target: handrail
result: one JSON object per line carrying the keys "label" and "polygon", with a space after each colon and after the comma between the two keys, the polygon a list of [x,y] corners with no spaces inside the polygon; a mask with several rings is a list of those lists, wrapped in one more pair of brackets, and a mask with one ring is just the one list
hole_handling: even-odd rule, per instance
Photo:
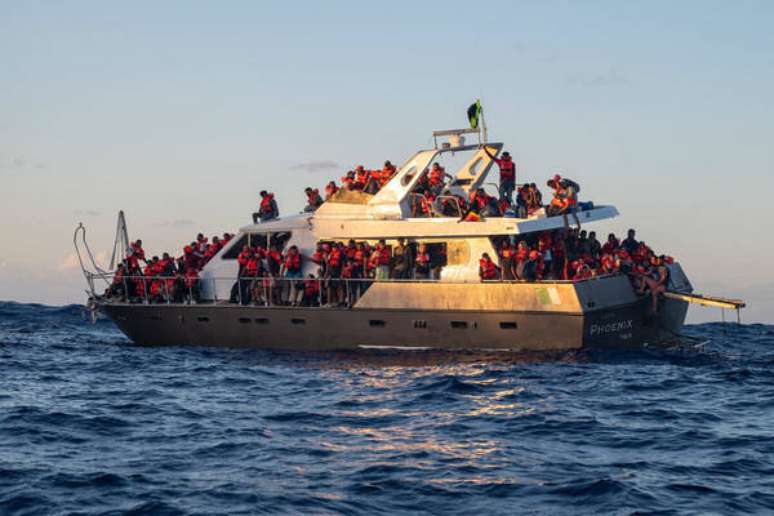
{"label": "handrail", "polygon": [[[229,303],[241,305],[284,306],[343,306],[352,307],[373,283],[420,284],[425,283],[455,285],[507,284],[537,285],[572,284],[621,275],[617,274],[606,275],[580,280],[538,280],[534,281],[514,280],[458,280],[446,281],[435,279],[413,279],[339,278],[325,277],[319,278],[256,276],[209,277],[193,279],[178,274],[146,276],[125,275],[119,283],[113,282],[106,291],[105,298],[133,304],[216,304]],[[218,298],[218,286],[223,286],[223,282],[227,282],[228,300]],[[206,286],[208,290],[206,298],[200,295]],[[314,287],[308,293],[309,281]],[[115,276],[114,272],[104,276]],[[95,294],[95,298],[103,297]]]}

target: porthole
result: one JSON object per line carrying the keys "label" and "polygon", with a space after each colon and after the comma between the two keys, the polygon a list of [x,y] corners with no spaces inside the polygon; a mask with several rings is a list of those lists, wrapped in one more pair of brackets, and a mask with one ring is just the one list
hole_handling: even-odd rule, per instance
{"label": "porthole", "polygon": [[500,322],[499,324],[501,329],[514,330],[518,328],[518,326],[516,322],[510,321],[506,321],[504,322]]}

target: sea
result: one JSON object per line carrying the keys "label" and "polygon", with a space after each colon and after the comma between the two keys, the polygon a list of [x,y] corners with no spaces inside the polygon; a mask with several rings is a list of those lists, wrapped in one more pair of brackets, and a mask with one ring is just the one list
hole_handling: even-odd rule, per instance
{"label": "sea", "polygon": [[200,515],[229,514],[774,514],[774,326],[714,323],[687,326],[685,343],[670,349],[615,352],[585,351],[544,356],[489,353],[391,352],[309,354],[191,347],[144,348],[133,345],[108,319],[93,324],[81,306],[58,307],[0,302],[0,515],[75,514]]}

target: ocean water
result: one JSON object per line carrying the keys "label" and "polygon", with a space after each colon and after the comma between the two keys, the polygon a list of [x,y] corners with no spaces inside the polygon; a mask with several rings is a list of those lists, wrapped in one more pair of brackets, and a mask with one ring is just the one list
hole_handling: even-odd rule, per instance
{"label": "ocean water", "polygon": [[0,514],[429,514],[774,513],[774,326],[706,324],[686,327],[686,333],[707,342],[702,348],[618,353],[582,352],[548,357],[433,353],[313,354],[273,353],[250,350],[134,347],[108,320],[89,324],[81,308],[0,303]]}

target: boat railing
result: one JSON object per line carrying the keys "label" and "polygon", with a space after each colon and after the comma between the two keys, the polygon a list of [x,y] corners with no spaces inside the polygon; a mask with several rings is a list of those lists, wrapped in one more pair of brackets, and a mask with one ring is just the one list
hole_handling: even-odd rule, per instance
{"label": "boat railing", "polygon": [[[98,275],[102,279],[113,278],[110,286],[102,296],[95,291],[93,281],[89,282],[92,298],[114,302],[134,304],[229,304],[274,307],[289,306],[321,307],[344,306],[351,307],[363,296],[370,286],[376,283],[465,285],[498,284],[515,284],[543,286],[555,284],[571,284],[614,276],[609,274],[581,280],[548,279],[531,281],[502,279],[488,280],[448,280],[412,278],[318,278],[258,276],[186,278],[181,275],[170,276],[166,275],[147,276],[125,275],[117,280],[112,273]],[[227,296],[218,295],[223,292],[229,292]]]}

